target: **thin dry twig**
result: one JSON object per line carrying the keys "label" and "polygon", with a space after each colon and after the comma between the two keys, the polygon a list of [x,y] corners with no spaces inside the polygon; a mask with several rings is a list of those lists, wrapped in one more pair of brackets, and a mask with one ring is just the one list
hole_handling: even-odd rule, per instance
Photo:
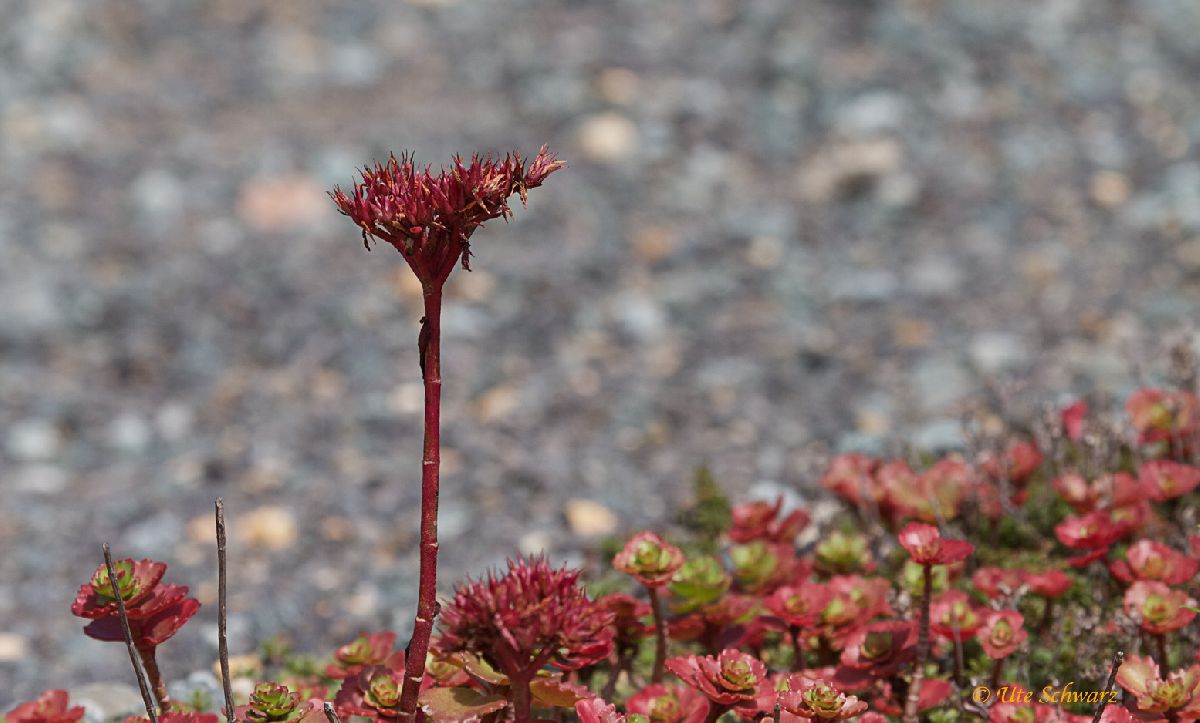
{"label": "thin dry twig", "polygon": [[235,718],[232,698],[227,635],[227,590],[226,557],[226,533],[222,498],[218,497],[215,502],[216,535],[218,567],[218,617],[219,657],[225,705],[225,714],[228,723],[234,723]]}
{"label": "thin dry twig", "polygon": [[155,708],[145,676],[139,663],[138,655],[133,642],[132,632],[129,622],[125,605],[118,586],[118,576],[112,560],[109,544],[104,542],[102,550],[113,594],[116,601],[124,638],[148,717],[152,723],[159,723]]}
{"label": "thin dry twig", "polygon": [[323,706],[324,712],[326,717],[330,723],[342,723],[341,719],[334,710],[332,703],[326,701]]}
{"label": "thin dry twig", "polygon": [[[1124,658],[1124,651],[1118,650],[1114,656],[1113,663],[1105,686],[1104,691],[1108,691],[1112,690],[1120,666]],[[1101,700],[1096,709],[1093,719],[1093,723],[1099,723],[1102,717],[1107,701]]]}

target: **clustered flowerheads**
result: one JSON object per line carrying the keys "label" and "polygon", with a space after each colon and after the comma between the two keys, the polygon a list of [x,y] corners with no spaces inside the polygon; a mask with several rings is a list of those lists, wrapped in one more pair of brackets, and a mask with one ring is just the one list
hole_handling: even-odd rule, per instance
{"label": "clustered flowerheads", "polygon": [[459,261],[469,269],[469,239],[479,226],[490,219],[507,218],[510,213],[508,199],[515,193],[524,204],[529,189],[540,186],[550,174],[565,166],[543,147],[531,161],[526,162],[519,153],[512,153],[502,159],[476,155],[467,162],[455,156],[450,167],[435,175],[430,167],[418,168],[410,155],[393,156],[386,162],[362,169],[359,180],[348,193],[338,187],[330,194],[339,210],[360,227],[365,241],[372,236],[389,243],[399,251],[423,283],[441,285]]}
{"label": "clustered flowerheads", "polygon": [[480,655],[511,678],[519,678],[548,664],[562,670],[573,670],[594,663],[608,655],[612,647],[612,614],[593,603],[579,584],[579,572],[565,568],[553,570],[543,557],[509,562],[508,572],[501,576],[489,575],[485,580],[461,586],[443,610],[437,648],[446,653],[465,651]]}
{"label": "clustered flowerheads", "polygon": [[[974,715],[994,722],[1182,720],[1200,719],[1200,632],[1195,629],[1200,551],[1195,505],[1200,497],[1200,400],[1193,390],[1142,389],[1125,406],[1133,437],[1081,401],[1046,415],[1036,428],[996,436],[994,419],[965,451],[919,462],[851,453],[834,456],[820,482],[849,506],[815,531],[808,510],[785,507],[783,497],[705,509],[703,530],[721,529],[711,540],[638,531],[611,560],[617,574],[596,582],[604,594],[593,600],[581,584],[581,570],[552,568],[543,556],[510,561],[507,571],[462,584],[440,609],[437,635],[428,653],[423,646],[438,610],[425,554],[437,547],[427,523],[436,520],[436,458],[424,458],[421,601],[410,652],[399,651],[393,631],[365,632],[335,651],[326,666],[305,665],[303,678],[260,682],[235,713],[238,723],[319,723],[328,704],[344,719],[530,722],[576,716],[585,723],[709,723],[735,716],[748,721],[958,721]],[[395,246],[433,297],[457,263],[469,264],[471,235],[482,223],[509,215],[508,199],[536,187],[563,165],[544,149],[530,162],[519,157],[456,159],[448,170],[418,169],[407,155],[363,170],[354,188],[331,196],[364,234]],[[155,687],[163,723],[216,723],[216,716],[169,703],[154,658],[154,649],[175,634],[200,606],[184,586],[163,583],[165,563],[127,559],[98,569],[71,605],[93,639],[123,640],[118,608],[125,608],[134,645]],[[1112,704],[1067,695],[1037,698],[1022,686],[1085,676],[1079,661],[1105,661],[1116,649],[1128,654],[1112,674],[1127,698]],[[85,711],[56,688],[10,710],[5,723],[78,723]],[[969,693],[988,674],[997,699],[980,701]],[[422,360],[436,342],[422,336]]]}

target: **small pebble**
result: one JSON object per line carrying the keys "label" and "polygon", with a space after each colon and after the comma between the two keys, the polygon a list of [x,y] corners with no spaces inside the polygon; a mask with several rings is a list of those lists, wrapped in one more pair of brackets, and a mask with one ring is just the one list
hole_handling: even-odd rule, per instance
{"label": "small pebble", "polygon": [[619,522],[618,518],[609,508],[598,502],[592,500],[576,498],[567,501],[565,508],[565,514],[569,528],[577,536],[586,538],[604,536],[612,533],[617,529]]}

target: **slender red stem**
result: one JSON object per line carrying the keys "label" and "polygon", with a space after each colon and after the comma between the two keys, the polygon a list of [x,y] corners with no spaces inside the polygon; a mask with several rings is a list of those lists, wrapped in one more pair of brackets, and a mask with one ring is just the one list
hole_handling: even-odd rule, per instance
{"label": "slender red stem", "polygon": [[924,666],[929,654],[930,644],[930,610],[932,590],[932,565],[923,565],[923,592],[921,602],[921,611],[915,664],[905,706],[903,719],[904,723],[916,723],[918,719],[918,709],[920,694],[924,676]]}
{"label": "slender red stem", "polygon": [[529,723],[532,719],[532,704],[529,683],[527,679],[519,680],[513,679],[510,691],[514,723]]}
{"label": "slender red stem", "polygon": [[437,538],[437,523],[439,488],[440,442],[440,319],[442,296],[441,283],[426,283],[424,290],[424,315],[419,341],[419,347],[425,395],[420,538],[420,560],[418,602],[412,637],[407,648],[405,677],[403,682],[400,709],[400,720],[414,720],[420,685],[424,675],[426,658],[435,618],[438,612],[436,593],[438,543]]}
{"label": "slender red stem", "polygon": [[170,703],[167,687],[156,662],[156,648],[152,646],[139,646],[137,648],[145,671],[156,700],[160,708],[165,711]]}
{"label": "slender red stem", "polygon": [[655,587],[648,587],[649,596],[656,630],[655,655],[651,679],[651,683],[661,683],[664,675],[664,667],[667,650],[667,629],[662,600]]}

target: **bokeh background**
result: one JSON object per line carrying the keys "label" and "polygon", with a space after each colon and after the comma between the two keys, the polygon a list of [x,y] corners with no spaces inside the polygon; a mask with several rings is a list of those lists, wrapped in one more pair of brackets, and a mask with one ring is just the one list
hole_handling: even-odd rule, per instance
{"label": "bokeh background", "polygon": [[383,246],[370,252],[323,194],[366,162],[406,148],[435,165],[457,152],[555,149],[572,165],[531,194],[529,209],[476,234],[474,273],[455,272],[445,313],[442,562],[444,584],[541,547],[557,560],[581,562],[596,536],[661,523],[689,497],[692,470],[705,462],[733,494],[789,493],[813,501],[816,464],[827,449],[955,446],[965,409],[1055,401],[1065,394],[1128,391],[1200,306],[1200,5],[1190,0],[1057,0],[1019,1],[579,0],[1,0],[0,18],[0,706],[55,686],[131,680],[121,649],[84,638],[68,606],[109,540],[118,554],[170,561],[169,580],[191,585],[206,607],[161,654],[171,678],[209,668],[216,654],[211,501],[224,495],[231,523],[231,626],[236,653],[282,630],[302,649],[323,653],[365,628],[409,628],[415,587],[421,389],[415,344],[420,296],[398,254]]}

